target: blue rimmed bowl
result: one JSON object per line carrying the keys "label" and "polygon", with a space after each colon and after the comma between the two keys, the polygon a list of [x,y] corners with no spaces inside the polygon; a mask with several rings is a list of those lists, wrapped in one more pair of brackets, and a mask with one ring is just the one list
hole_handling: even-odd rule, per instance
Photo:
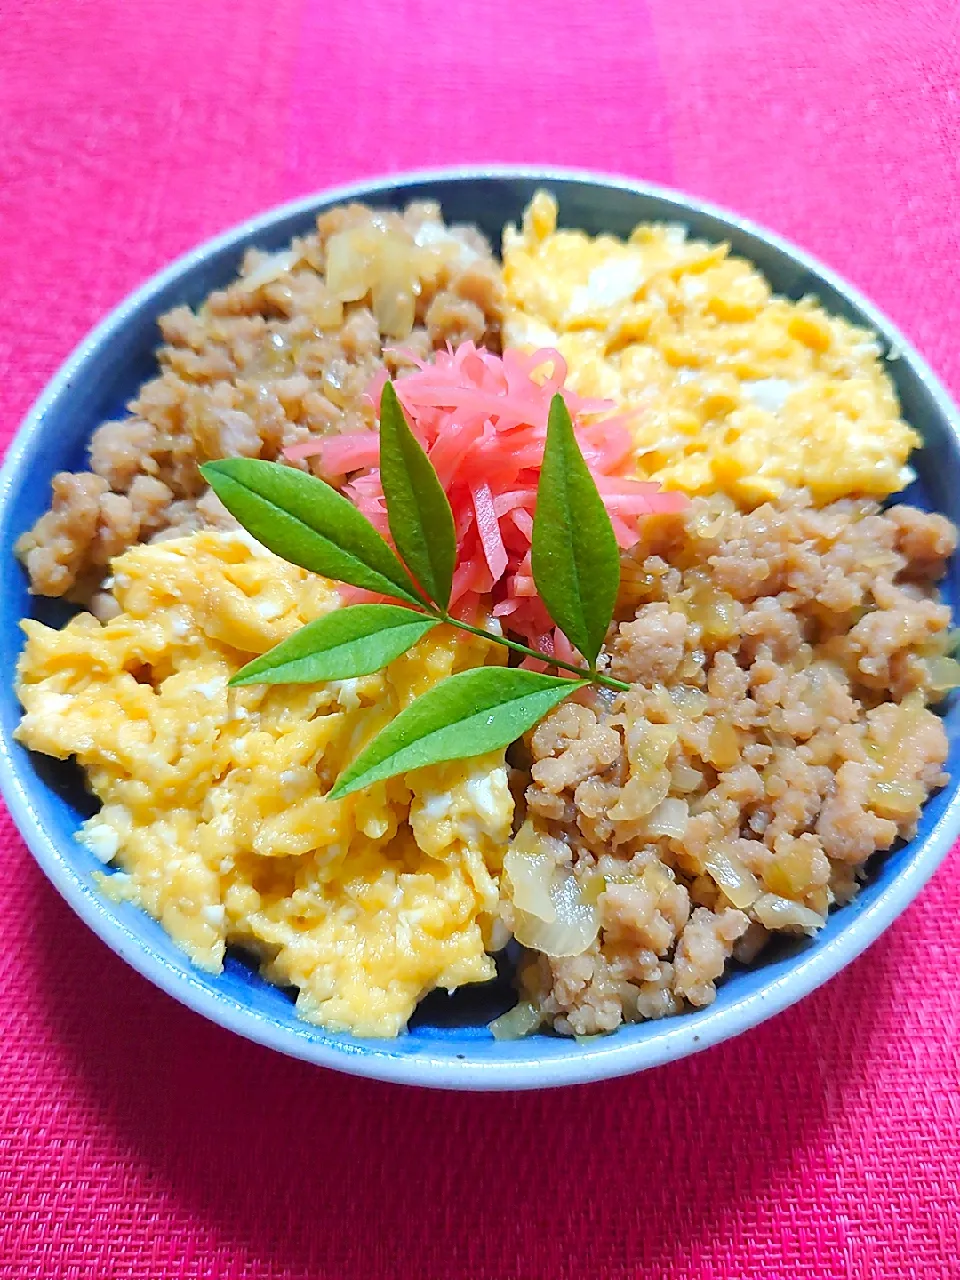
{"label": "blue rimmed bowl", "polygon": [[[407,1034],[393,1041],[364,1040],[329,1033],[297,1019],[289,994],[267,984],[243,957],[231,955],[217,978],[194,968],[155,922],[130,904],[115,905],[97,893],[91,874],[102,867],[73,836],[91,807],[72,768],[27,752],[12,739],[21,712],[10,681],[23,639],[18,623],[25,615],[51,619],[51,603],[32,599],[11,548],[46,508],[53,473],[83,468],[86,443],[99,422],[120,415],[141,384],[156,373],[157,317],[180,303],[195,304],[235,276],[248,246],[274,251],[311,228],[317,212],[349,199],[397,209],[416,199],[438,199],[448,221],[474,222],[497,244],[503,223],[517,220],[536,189],[546,184],[559,196],[561,224],[625,236],[640,221],[680,222],[699,238],[727,241],[765,274],[776,292],[793,299],[815,294],[827,310],[877,332],[907,420],[921,432],[924,444],[913,460],[918,476],[908,499],[960,523],[960,417],[928,367],[893,326],[851,287],[797,249],[744,220],[667,190],[619,179],[568,171],[484,168],[412,174],[340,188],[281,207],[222,235],[176,262],[128,298],[80,345],[50,384],[16,435],[0,475],[0,668],[8,674],[0,691],[0,789],[39,866],[78,914],[108,945],[151,981],[197,1012],[257,1042],[334,1069],[401,1083],[460,1089],[520,1089],[593,1081],[665,1063],[734,1036],[801,999],[862,952],[914,898],[960,834],[960,703],[946,707],[951,783],[926,804],[915,839],[871,863],[870,879],[854,902],[834,912],[817,938],[783,946],[751,969],[736,969],[721,983],[713,1006],[663,1021],[630,1026],[587,1044],[542,1033],[516,1042],[495,1042],[485,1026],[512,1002],[508,974],[487,986],[464,988],[453,997],[436,993],[421,1005]],[[950,564],[944,596],[956,608],[959,566]]]}

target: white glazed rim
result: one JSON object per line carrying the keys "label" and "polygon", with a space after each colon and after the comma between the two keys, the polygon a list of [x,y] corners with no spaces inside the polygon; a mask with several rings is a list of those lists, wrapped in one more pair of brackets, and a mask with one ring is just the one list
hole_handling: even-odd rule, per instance
{"label": "white glazed rim", "polygon": [[[691,1023],[681,1017],[661,1023],[656,1035],[634,1042],[619,1043],[617,1034],[584,1047],[576,1057],[470,1062],[470,1041],[463,1041],[463,1060],[431,1055],[427,1048],[415,1056],[391,1055],[388,1042],[371,1042],[359,1052],[316,1041],[306,1026],[302,1034],[207,987],[203,982],[148,951],[136,932],[110,913],[100,895],[70,866],[35,817],[6,733],[0,736],[0,788],[13,819],[42,870],[71,907],[110,948],[162,990],[196,1012],[250,1040],[331,1069],[390,1082],[460,1090],[534,1089],[585,1083],[632,1073],[673,1061],[729,1039],[790,1006],[821,985],[866,949],[914,899],[950,850],[960,830],[960,789],[953,795],[933,830],[882,892],[823,946],[797,957],[789,971],[727,1007],[708,1010]],[[372,197],[397,185],[442,180],[517,178],[536,181],[577,180],[669,200],[765,241],[846,297],[896,346],[938,405],[960,447],[960,418],[947,393],[921,356],[890,321],[845,280],[788,241],[724,209],[660,186],[602,173],[558,167],[483,165],[415,171],[364,180],[314,194],[275,208],[225,232],[184,255],[133,292],[85,337],[50,381],[12,441],[0,473],[0,507],[6,504],[16,481],[28,464],[47,411],[66,391],[80,366],[124,327],[130,315],[207,256],[284,218],[309,213],[316,205]]]}

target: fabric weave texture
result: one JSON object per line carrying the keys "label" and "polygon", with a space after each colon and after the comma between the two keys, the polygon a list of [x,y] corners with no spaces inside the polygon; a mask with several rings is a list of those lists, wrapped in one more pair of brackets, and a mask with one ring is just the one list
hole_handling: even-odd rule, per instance
{"label": "fabric weave texture", "polygon": [[[869,952],[807,1001],[733,1043],[640,1077],[541,1094],[468,1096],[401,1089],[327,1073],[242,1041],[176,1005],[115,958],[59,901],[4,813],[0,821],[0,1280],[119,1278],[134,1280],[377,1280],[381,1277],[559,1280],[671,1277],[740,1280],[960,1277],[960,857],[956,850],[926,892]],[[651,179],[734,208],[795,240],[851,279],[902,326],[956,395],[960,392],[960,189],[960,9],[954,0],[579,0],[487,0],[6,0],[0,24],[0,445],[5,445],[50,375],[90,326],[149,274],[211,234],[285,199],[367,175],[433,165],[493,161],[578,165]]]}

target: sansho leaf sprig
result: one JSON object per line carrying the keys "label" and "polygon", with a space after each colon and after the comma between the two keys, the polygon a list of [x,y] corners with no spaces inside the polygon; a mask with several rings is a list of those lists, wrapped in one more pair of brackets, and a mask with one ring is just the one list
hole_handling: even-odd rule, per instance
{"label": "sansho leaf sprig", "polygon": [[577,680],[503,666],[480,667],[451,676],[415,700],[384,728],[338,778],[330,794],[335,799],[407,770],[484,753],[510,744],[571,693],[591,682],[621,691],[630,687],[597,669],[597,658],[613,614],[619,580],[619,552],[608,513],[581,453],[565,403],[558,393],[551,403],[533,527],[531,562],[535,585],[553,620],[587,660],[588,667],[577,666],[451,616],[448,611],[457,550],[451,506],[430,461],[407,422],[391,382],[384,384],[380,417],[381,475],[393,548],[349,500],[319,478],[281,464],[240,457],[207,463],[200,470],[228,511],[265,547],[287,561],[323,576],[387,596],[402,603],[347,606],[314,620],[237,672],[231,685],[309,683],[365,676],[393,661],[443,622],[578,676]]}

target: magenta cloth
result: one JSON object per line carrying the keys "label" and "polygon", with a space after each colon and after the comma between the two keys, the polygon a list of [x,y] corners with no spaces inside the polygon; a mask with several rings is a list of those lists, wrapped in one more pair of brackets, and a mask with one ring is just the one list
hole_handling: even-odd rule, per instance
{"label": "magenta cloth", "polygon": [[[960,858],[956,851],[917,904],[861,959],[803,1004],[731,1044],[636,1078],[536,1095],[453,1096],[353,1080],[275,1055],[200,1020],[123,966],[69,911],[39,873],[6,815],[0,819],[0,1280],[103,1277],[321,1280],[671,1277],[746,1280],[959,1276]],[[338,182],[409,167],[489,160],[589,166],[670,184],[737,209],[799,242],[856,282],[908,332],[955,393],[960,392],[960,204],[960,11],[955,0],[513,0],[85,0],[7,0],[0,23],[0,430],[5,443],[44,384],[82,334],[126,293],[177,254],[259,209]]]}

